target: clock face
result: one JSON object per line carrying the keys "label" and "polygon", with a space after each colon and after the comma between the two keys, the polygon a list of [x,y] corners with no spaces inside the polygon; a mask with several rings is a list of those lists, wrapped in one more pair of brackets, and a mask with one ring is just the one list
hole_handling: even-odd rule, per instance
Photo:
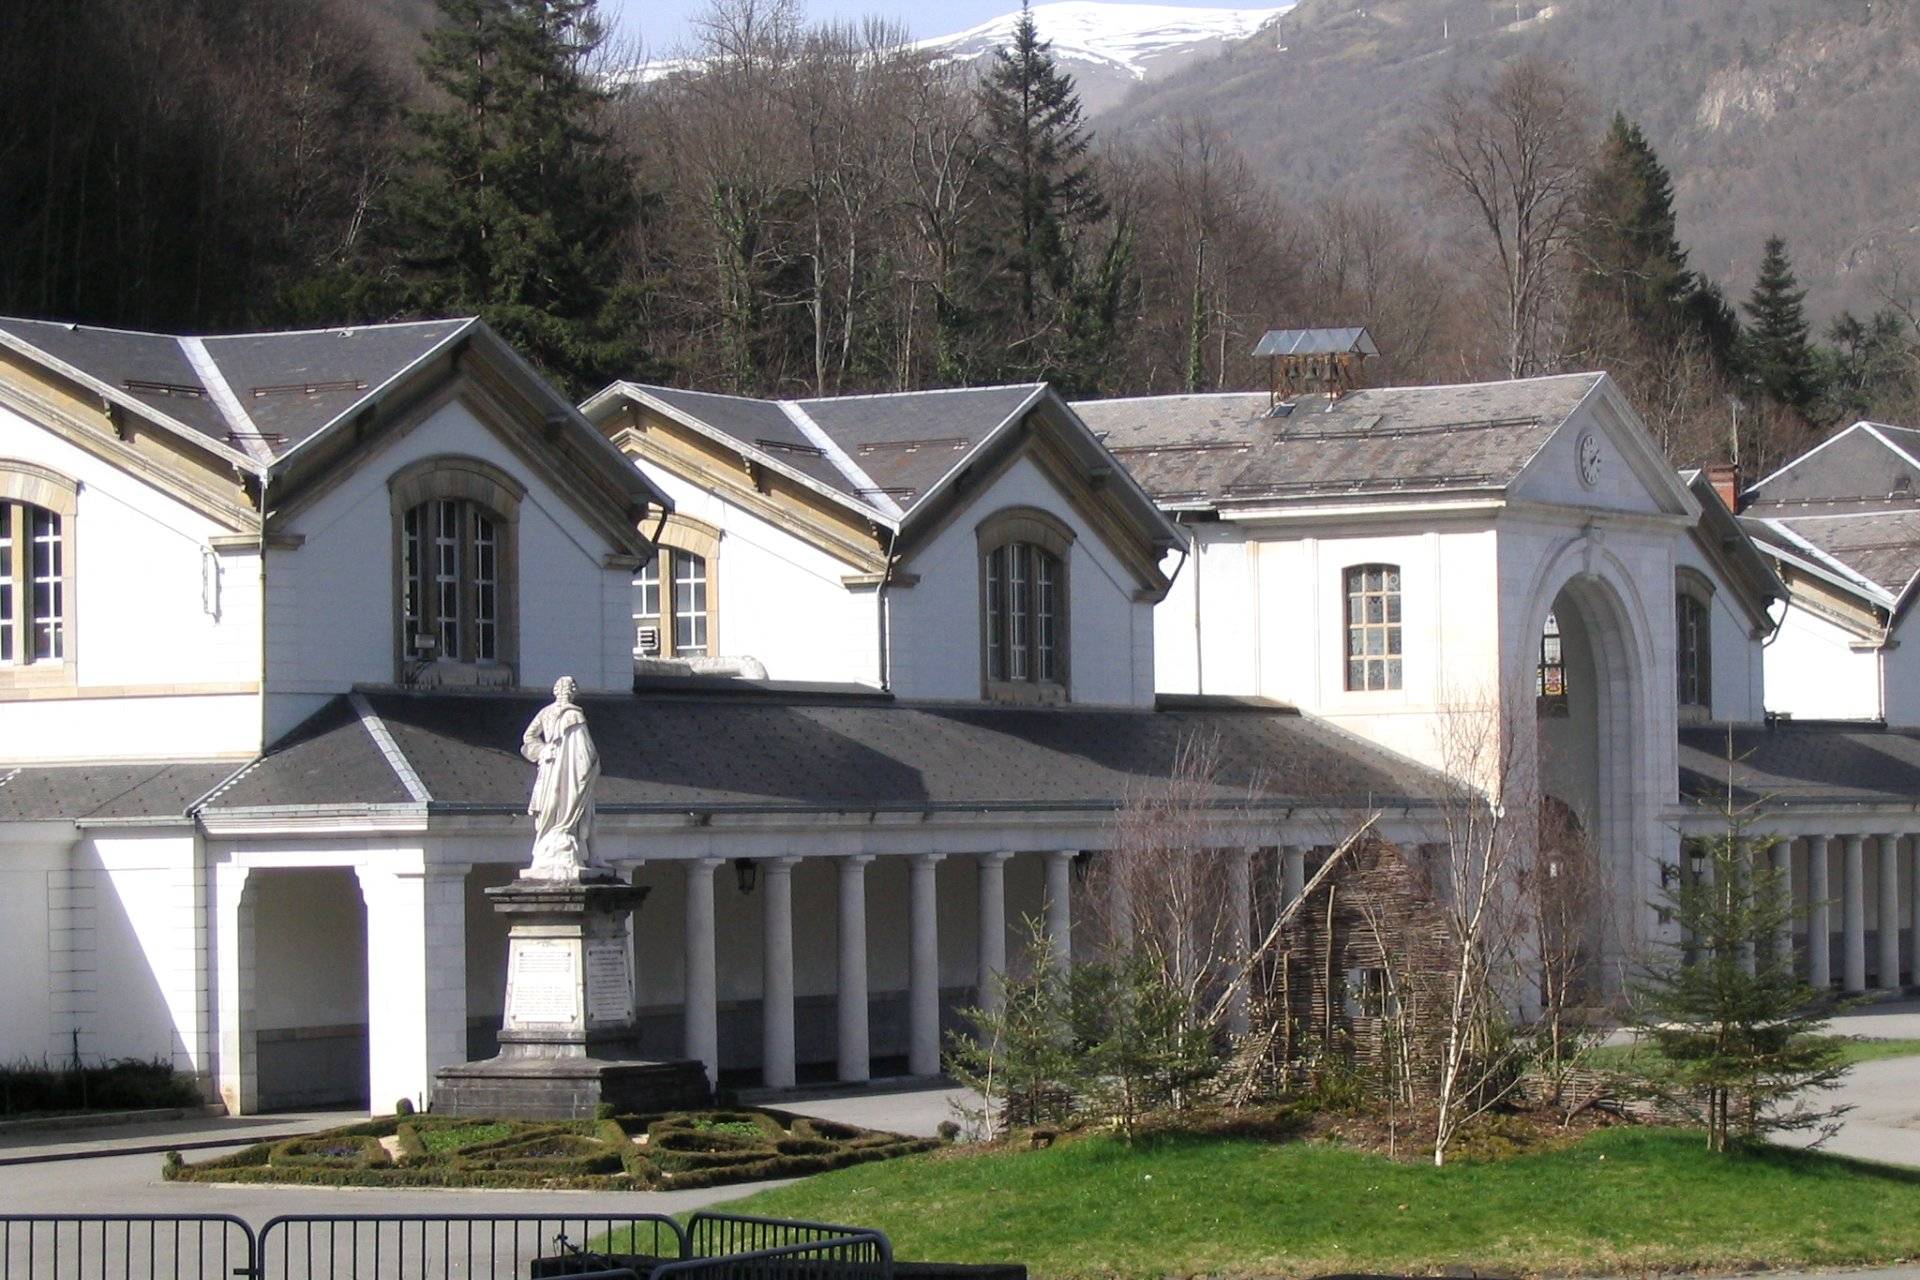
{"label": "clock face", "polygon": [[1581,483],[1590,488],[1595,486],[1599,478],[1602,460],[1599,440],[1591,431],[1582,434],[1578,442],[1578,470]]}

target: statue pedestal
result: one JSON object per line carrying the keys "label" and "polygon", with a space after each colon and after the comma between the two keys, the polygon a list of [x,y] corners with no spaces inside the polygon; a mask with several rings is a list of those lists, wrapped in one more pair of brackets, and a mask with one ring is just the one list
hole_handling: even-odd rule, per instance
{"label": "statue pedestal", "polygon": [[702,1063],[648,1061],[639,1056],[632,1014],[633,973],[624,922],[643,903],[648,890],[616,881],[557,882],[521,879],[486,891],[495,910],[509,919],[508,984],[497,1057],[439,1069],[432,1107],[436,1113],[522,1119],[592,1119],[604,1102],[624,1114],[706,1105],[712,1097]]}

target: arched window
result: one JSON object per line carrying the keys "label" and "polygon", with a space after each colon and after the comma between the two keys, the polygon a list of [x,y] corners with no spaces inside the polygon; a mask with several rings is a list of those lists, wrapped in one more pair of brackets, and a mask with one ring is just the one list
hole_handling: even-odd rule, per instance
{"label": "arched window", "polygon": [[1698,573],[1687,571],[1678,576],[1676,592],[1676,696],[1679,707],[1695,709],[1702,714],[1710,714],[1712,703],[1711,654],[1711,583]]}
{"label": "arched window", "polygon": [[685,658],[712,656],[717,653],[716,585],[715,576],[721,532],[716,526],[674,512],[660,530],[658,546],[633,577],[633,621],[635,628],[635,656]]}
{"label": "arched window", "polygon": [[424,678],[431,682],[512,683],[517,655],[517,514],[525,489],[504,471],[478,458],[436,457],[418,461],[390,478],[396,538],[398,660],[403,680]]}
{"label": "arched window", "polygon": [[1031,508],[1016,508],[997,513],[979,526],[983,681],[985,697],[1012,700],[1059,700],[1068,696],[1068,568],[1074,536],[1070,528],[1049,513]]}
{"label": "arched window", "polygon": [[9,684],[30,677],[60,681],[69,676],[73,660],[72,610],[74,521],[77,504],[77,485],[35,464],[0,461],[0,668]]}
{"label": "arched window", "polygon": [[1556,613],[1549,611],[1543,627],[1537,677],[1538,711],[1566,715],[1568,704],[1568,690],[1562,633]]}
{"label": "arched window", "polygon": [[1351,691],[1399,690],[1402,686],[1402,635],[1401,574],[1397,565],[1371,564],[1348,567],[1345,572],[1346,688]]}

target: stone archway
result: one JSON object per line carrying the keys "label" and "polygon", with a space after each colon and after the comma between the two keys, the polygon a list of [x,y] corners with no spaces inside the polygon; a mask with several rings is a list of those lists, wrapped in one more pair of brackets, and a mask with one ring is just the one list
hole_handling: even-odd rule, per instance
{"label": "stone archway", "polygon": [[1543,577],[1525,636],[1529,674],[1542,672],[1542,641],[1550,617],[1557,625],[1565,684],[1563,697],[1536,699],[1531,761],[1540,796],[1565,806],[1576,819],[1594,855],[1601,885],[1586,941],[1603,970],[1598,986],[1610,992],[1621,988],[1630,957],[1653,927],[1647,903],[1655,896],[1660,846],[1656,805],[1663,768],[1671,791],[1674,753],[1672,709],[1654,696],[1652,624],[1637,602],[1630,575],[1612,558],[1576,542]]}

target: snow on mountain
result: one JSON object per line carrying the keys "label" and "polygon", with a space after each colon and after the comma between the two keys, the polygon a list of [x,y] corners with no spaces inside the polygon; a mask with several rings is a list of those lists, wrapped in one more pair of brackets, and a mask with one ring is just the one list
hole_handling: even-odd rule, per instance
{"label": "snow on mountain", "polygon": [[[1289,4],[1268,8],[1224,8],[1093,0],[1051,0],[1030,7],[1040,36],[1052,44],[1052,52],[1062,67],[1076,77],[1085,106],[1092,112],[1120,98],[1131,84],[1160,76],[1199,57],[1219,50],[1225,43],[1251,37],[1263,24],[1293,7]],[[1020,14],[1016,10],[964,31],[919,42],[921,47],[957,61],[979,60],[1010,40]]]}

